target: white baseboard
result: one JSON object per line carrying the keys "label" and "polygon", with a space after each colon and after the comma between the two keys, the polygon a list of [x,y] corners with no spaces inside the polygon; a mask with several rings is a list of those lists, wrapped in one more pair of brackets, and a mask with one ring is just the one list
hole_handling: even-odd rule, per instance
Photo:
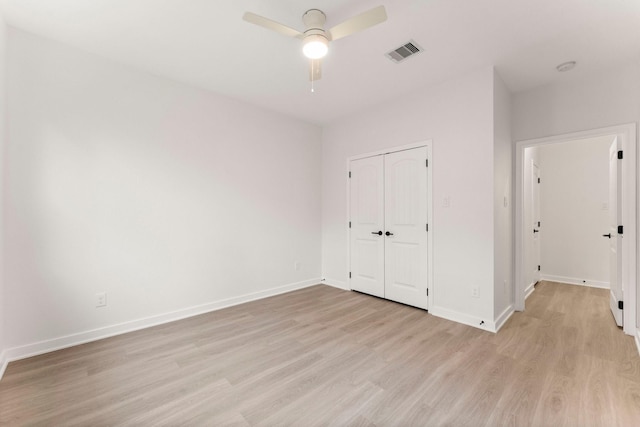
{"label": "white baseboard", "polygon": [[114,336],[187,318],[233,306],[273,296],[316,285],[321,283],[320,278],[317,278],[273,288],[257,292],[208,303],[158,315],[126,322],[38,342],[7,349],[0,356],[0,380],[8,363],[14,361],[90,342]]}
{"label": "white baseboard", "polygon": [[340,289],[349,291],[350,289],[348,285],[345,282],[333,279],[328,279],[326,278],[321,281],[322,285],[323,284]]}
{"label": "white baseboard", "polygon": [[2,351],[1,353],[0,351],[0,379],[1,379],[7,367],[9,361],[8,360],[6,353],[6,351]]}
{"label": "white baseboard", "polygon": [[513,314],[515,310],[514,309],[513,305],[509,305],[497,318],[494,323],[495,323],[496,332],[498,332],[506,322]]}
{"label": "white baseboard", "polygon": [[497,332],[495,323],[493,320],[480,318],[448,309],[436,306],[432,306],[429,311],[432,315],[463,324],[494,333]]}
{"label": "white baseboard", "polygon": [[[563,276],[551,275],[546,274],[541,276],[541,280],[557,282],[596,288],[609,289],[610,287],[609,282],[605,282],[592,280],[588,280]],[[582,281],[585,280],[585,282]]]}
{"label": "white baseboard", "polygon": [[531,283],[525,290],[525,301],[535,290],[535,284],[538,282],[533,282],[535,283]]}

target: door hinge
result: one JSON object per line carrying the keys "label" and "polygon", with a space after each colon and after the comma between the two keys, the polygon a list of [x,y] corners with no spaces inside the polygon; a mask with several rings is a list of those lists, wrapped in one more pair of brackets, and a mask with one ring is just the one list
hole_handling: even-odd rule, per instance
{"label": "door hinge", "polygon": [[428,159],[426,159],[426,167],[428,167],[429,166]]}
{"label": "door hinge", "polygon": [[538,185],[539,184],[541,183],[541,179],[539,177],[537,180]]}
{"label": "door hinge", "polygon": [[623,310],[623,301],[618,301],[618,309]]}
{"label": "door hinge", "polygon": [[539,272],[540,270],[541,272],[541,267],[539,264],[537,268]]}
{"label": "door hinge", "polygon": [[620,150],[617,153],[617,158],[619,159],[623,159],[623,152],[624,151]]}
{"label": "door hinge", "polygon": [[538,227],[542,226],[541,225],[541,223],[539,220],[537,223]]}
{"label": "door hinge", "polygon": [[623,234],[623,226],[621,225],[617,227],[617,233],[619,234]]}
{"label": "door hinge", "polygon": [[353,277],[352,276],[352,274],[350,271],[349,273],[349,278]]}
{"label": "door hinge", "polygon": [[351,178],[351,171],[348,172],[348,177]]}
{"label": "door hinge", "polygon": [[429,231],[429,227],[427,222],[426,227],[426,231],[428,232]]}
{"label": "door hinge", "polygon": [[426,296],[429,296],[429,290],[427,287],[426,292]]}
{"label": "door hinge", "polygon": [[351,222],[350,220],[349,222],[349,228],[351,228],[352,227]]}

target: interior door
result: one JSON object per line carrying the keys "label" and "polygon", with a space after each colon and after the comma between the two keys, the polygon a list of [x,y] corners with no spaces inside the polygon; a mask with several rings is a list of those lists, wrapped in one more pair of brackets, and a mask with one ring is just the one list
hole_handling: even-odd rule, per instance
{"label": "interior door", "polygon": [[350,214],[351,219],[350,242],[350,270],[351,278],[350,285],[351,289],[384,298],[384,174],[383,155],[363,159],[355,160],[350,163]]}
{"label": "interior door", "polygon": [[533,270],[532,275],[533,279],[533,283],[537,283],[540,279],[541,251],[541,227],[540,190],[541,180],[539,166],[532,162],[532,218],[531,231],[533,235],[532,242],[532,259],[533,261],[531,267]]}
{"label": "interior door", "polygon": [[618,159],[619,143],[617,137],[611,144],[609,152],[609,227],[608,234],[610,246],[609,256],[610,274],[610,307],[616,322],[618,326],[623,326],[623,312],[619,307],[619,301],[623,301],[623,295],[621,279],[621,259],[622,235],[618,233],[618,227],[621,223],[621,173],[620,160]]}
{"label": "interior door", "polygon": [[387,154],[384,159],[385,181],[385,298],[421,308],[427,309],[427,218],[427,147],[413,149]]}

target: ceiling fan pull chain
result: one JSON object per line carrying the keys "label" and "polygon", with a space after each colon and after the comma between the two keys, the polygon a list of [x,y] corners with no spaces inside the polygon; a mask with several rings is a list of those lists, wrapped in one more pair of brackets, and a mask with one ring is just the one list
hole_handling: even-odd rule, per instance
{"label": "ceiling fan pull chain", "polygon": [[314,73],[314,61],[311,61],[311,92],[314,93]]}

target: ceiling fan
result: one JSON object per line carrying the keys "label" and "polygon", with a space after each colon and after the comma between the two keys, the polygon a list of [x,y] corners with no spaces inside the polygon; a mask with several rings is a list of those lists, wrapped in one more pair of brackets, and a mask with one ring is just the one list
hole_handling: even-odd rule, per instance
{"label": "ceiling fan", "polygon": [[379,6],[351,18],[327,30],[323,29],[326,21],[326,16],[320,9],[310,9],[303,14],[302,19],[306,29],[302,32],[277,22],[247,11],[243,16],[244,21],[258,25],[285,35],[303,40],[303,54],[310,59],[310,81],[321,79],[321,59],[327,54],[329,42],[334,41],[386,21],[387,17],[384,6]]}

